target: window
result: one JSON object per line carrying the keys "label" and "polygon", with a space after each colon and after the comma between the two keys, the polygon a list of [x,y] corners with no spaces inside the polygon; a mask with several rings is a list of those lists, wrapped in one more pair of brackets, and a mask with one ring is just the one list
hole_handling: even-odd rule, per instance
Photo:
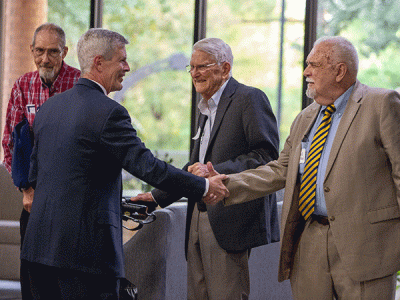
{"label": "window", "polygon": [[[303,54],[305,1],[293,0],[285,1],[282,6],[282,1],[268,0],[215,0],[208,1],[207,20],[207,37],[217,37],[222,39],[231,46],[234,57],[233,72],[233,77],[242,83],[259,88],[265,92],[270,101],[280,126],[281,147],[289,133],[291,123],[299,112],[301,108],[302,88]],[[284,6],[284,30],[281,36],[281,29],[282,9]]]}
{"label": "window", "polygon": [[[126,46],[128,59],[132,71],[125,77],[123,90],[110,95],[127,108],[131,116],[133,126],[137,131],[138,135],[146,145],[156,156],[180,168],[187,162],[189,157],[191,98],[191,78],[185,68],[189,61],[193,39],[194,9],[194,0],[175,0],[171,1],[157,0],[120,1],[116,6],[115,1],[104,0],[103,27],[120,33],[128,39],[130,44]],[[146,186],[134,179],[128,174],[124,172],[124,189],[146,189]]]}
{"label": "window", "polygon": [[79,69],[79,64],[76,51],[76,45],[81,35],[89,29],[90,13],[90,1],[72,0],[66,1],[48,0],[48,22],[54,23],[62,27],[66,35],[66,44],[68,47],[68,53],[64,61],[69,65]]}
{"label": "window", "polygon": [[318,7],[318,20],[317,37],[328,35],[339,35],[348,38],[355,46],[358,52],[360,62],[359,67],[358,79],[363,83],[372,86],[400,90],[400,59],[399,55],[400,35],[400,0],[384,1],[375,1],[329,0],[320,0]]}

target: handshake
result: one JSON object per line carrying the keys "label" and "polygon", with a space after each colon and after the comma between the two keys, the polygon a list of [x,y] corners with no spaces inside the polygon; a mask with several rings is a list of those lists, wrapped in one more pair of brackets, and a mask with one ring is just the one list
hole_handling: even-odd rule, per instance
{"label": "handshake", "polygon": [[[215,170],[211,162],[204,164],[198,162],[188,167],[188,172],[201,177],[207,178],[209,182],[209,188],[207,194],[203,198],[204,203],[211,205],[214,205],[225,198],[229,196],[229,192],[225,185],[224,181],[228,179],[228,175],[220,174]],[[130,201],[135,202],[155,202],[151,193],[149,191],[148,193],[144,193],[131,198]]]}

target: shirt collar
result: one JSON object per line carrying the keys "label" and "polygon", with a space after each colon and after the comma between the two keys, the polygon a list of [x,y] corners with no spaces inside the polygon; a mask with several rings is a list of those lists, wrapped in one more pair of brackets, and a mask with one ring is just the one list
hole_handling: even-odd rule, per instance
{"label": "shirt collar", "polygon": [[203,97],[200,101],[198,105],[198,107],[201,113],[205,115],[208,115],[208,111],[211,111],[216,110],[220,101],[220,99],[225,88],[230,78],[219,88],[219,89],[208,101],[208,107],[206,101]]}
{"label": "shirt collar", "polygon": [[85,78],[97,84],[102,90],[106,96],[108,95],[105,88],[99,83],[95,81],[88,78]]}
{"label": "shirt collar", "polygon": [[[352,86],[337,99],[335,100],[334,105],[336,109],[335,114],[339,114],[339,115],[343,114],[349,98],[354,88],[355,83]],[[322,106],[321,111],[325,111],[323,110],[326,109],[327,106]]]}

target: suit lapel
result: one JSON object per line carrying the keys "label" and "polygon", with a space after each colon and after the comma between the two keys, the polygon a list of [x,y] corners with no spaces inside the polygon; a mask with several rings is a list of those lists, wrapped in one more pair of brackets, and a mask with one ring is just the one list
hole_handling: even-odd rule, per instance
{"label": "suit lapel", "polygon": [[223,119],[226,112],[229,106],[233,99],[233,95],[236,90],[238,83],[233,77],[231,77],[222,94],[219,102],[214,122],[210,136],[210,138],[205,157],[207,157],[214,142],[215,138]]}
{"label": "suit lapel", "polygon": [[201,139],[204,129],[205,124],[208,117],[200,113],[198,121],[199,127],[198,126],[199,135],[197,139],[195,139],[193,149],[190,160],[190,164],[194,164],[194,163],[199,161],[199,155],[200,143]]}
{"label": "suit lapel", "polygon": [[352,122],[356,115],[361,105],[360,101],[363,96],[363,89],[361,83],[357,81],[352,94],[349,99],[345,109],[345,111],[340,121],[332,146],[329,157],[325,175],[325,181],[328,176],[337,157],[339,151],[342,145],[344,139],[350,127]]}
{"label": "suit lapel", "polygon": [[305,120],[302,124],[301,126],[305,128],[300,128],[300,131],[298,132],[304,132],[304,134],[302,138],[302,141],[307,138],[311,129],[314,124],[320,110],[321,106],[314,102],[313,102],[310,107],[309,109],[304,116]]}
{"label": "suit lapel", "polygon": [[[294,152],[294,163],[299,166],[300,160],[302,146],[301,142],[307,140],[311,129],[314,124],[320,110],[321,106],[314,102],[313,102],[305,112],[304,115],[304,120],[298,124],[299,128],[298,129],[299,135],[300,133],[300,138],[299,142],[294,142],[297,146]],[[298,174],[298,170],[296,170],[296,179]]]}

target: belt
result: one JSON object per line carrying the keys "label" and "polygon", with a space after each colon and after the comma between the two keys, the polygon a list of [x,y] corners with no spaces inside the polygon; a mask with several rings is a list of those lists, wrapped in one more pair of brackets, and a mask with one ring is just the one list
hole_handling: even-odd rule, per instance
{"label": "belt", "polygon": [[328,218],[324,216],[317,215],[313,215],[311,216],[312,220],[313,220],[319,223],[320,224],[325,225],[325,226],[330,224]]}
{"label": "belt", "polygon": [[197,203],[197,207],[200,212],[205,212],[207,211],[207,207],[205,203],[201,200],[198,202]]}

